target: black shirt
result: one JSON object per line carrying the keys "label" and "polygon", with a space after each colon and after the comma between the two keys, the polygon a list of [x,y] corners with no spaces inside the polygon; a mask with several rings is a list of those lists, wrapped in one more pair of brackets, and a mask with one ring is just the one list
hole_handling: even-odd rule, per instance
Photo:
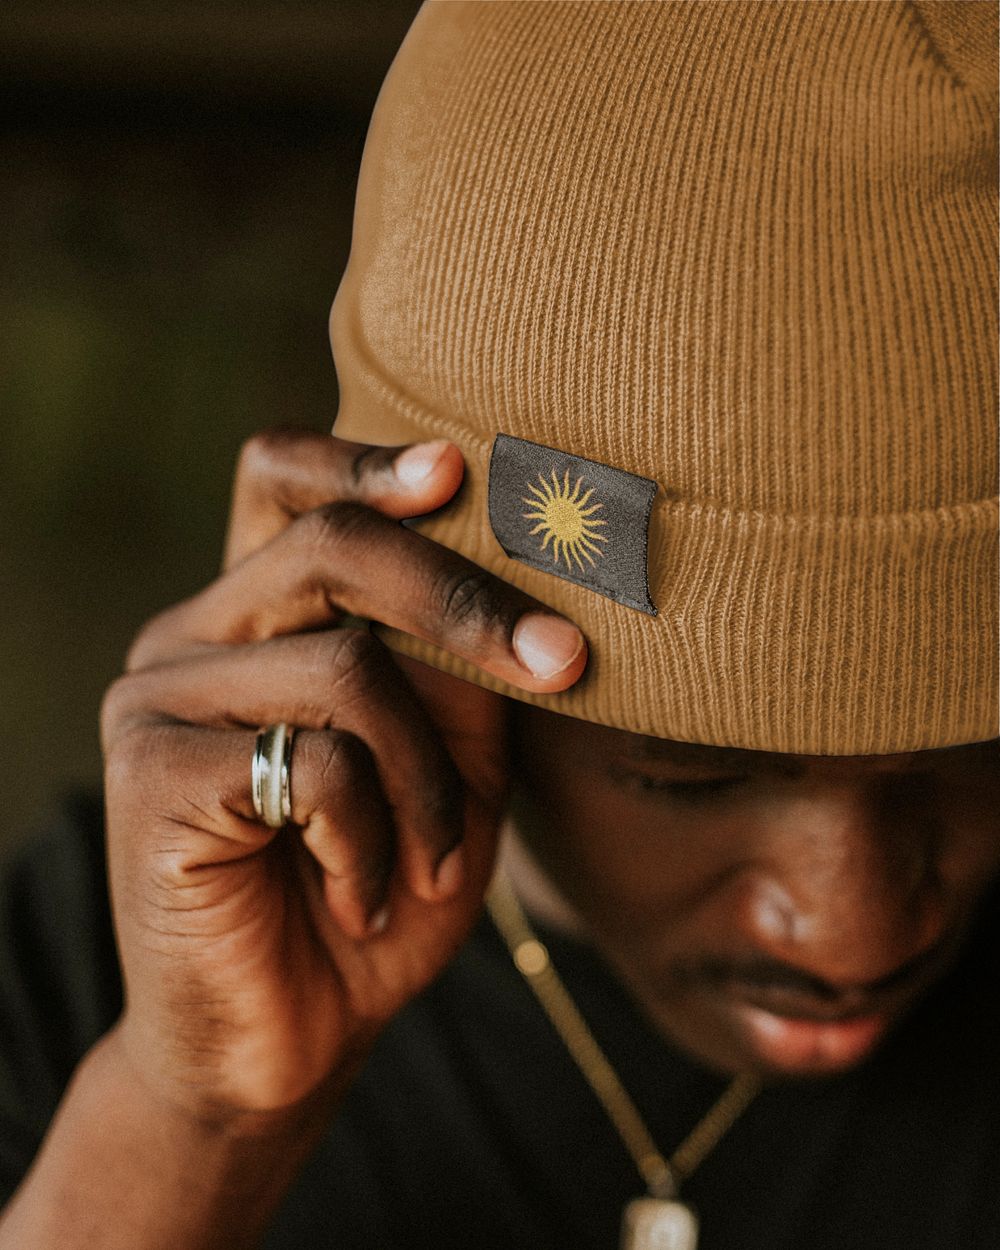
{"label": "black shirt", "polygon": [[[264,1243],[266,1250],[390,1250],[426,1246],[449,1250],[615,1250],[624,1203],[643,1190],[636,1169],[485,916],[462,951],[440,978],[396,1018],[282,1206]],[[1000,1244],[1000,999],[997,992],[1000,899],[989,898],[963,958],[867,1063],[841,1078],[773,1087],[762,1093],[691,1178],[684,1192],[702,1220],[701,1250],[995,1250]],[[0,879],[0,1201],[5,1201],[26,1171],[76,1063],[121,1012],[121,990],[106,892],[99,804],[78,799],[49,831],[20,849]],[[666,1155],[682,1140],[726,1085],[673,1049],[651,1027],[593,951],[544,930],[556,966]]]}

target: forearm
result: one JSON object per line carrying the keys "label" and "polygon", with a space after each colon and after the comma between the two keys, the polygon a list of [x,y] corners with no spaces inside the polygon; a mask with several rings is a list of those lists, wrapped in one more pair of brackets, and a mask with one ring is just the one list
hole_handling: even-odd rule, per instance
{"label": "forearm", "polygon": [[245,1250],[257,1246],[269,1220],[322,1132],[330,1110],[315,1106],[288,1117],[232,1127],[190,1118],[169,1106],[127,1072],[112,1032],[89,1053],[77,1070],[32,1169],[0,1219],[0,1250],[127,1250]]}

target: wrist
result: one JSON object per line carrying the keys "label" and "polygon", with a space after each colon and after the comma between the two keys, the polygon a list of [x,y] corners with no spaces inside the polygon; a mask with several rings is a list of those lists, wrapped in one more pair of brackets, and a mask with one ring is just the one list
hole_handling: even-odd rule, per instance
{"label": "wrist", "polygon": [[46,1250],[55,1244],[70,1250],[248,1250],[258,1245],[269,1221],[329,1122],[338,1097],[332,1090],[319,1091],[294,1107],[262,1114],[214,1114],[205,1108],[195,1111],[166,1096],[137,1074],[117,1027],[102,1038],[79,1064],[31,1171],[0,1219],[0,1250]]}
{"label": "wrist", "polygon": [[286,1104],[260,1109],[232,1104],[210,1086],[185,1077],[164,1077],[161,1063],[144,1061],[144,1047],[126,1014],[90,1051],[80,1067],[92,1068],[97,1080],[111,1084],[119,1097],[185,1137],[200,1137],[221,1143],[257,1142],[263,1147],[271,1143],[279,1150],[287,1141],[316,1140],[328,1124],[333,1112],[364,1062],[365,1055],[358,1054],[356,1061],[343,1063],[314,1089]]}

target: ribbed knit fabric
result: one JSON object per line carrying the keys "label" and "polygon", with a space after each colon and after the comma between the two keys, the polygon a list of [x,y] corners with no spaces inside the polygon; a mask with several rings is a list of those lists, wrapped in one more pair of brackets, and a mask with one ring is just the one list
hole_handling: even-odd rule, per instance
{"label": "ribbed knit fabric", "polygon": [[[827,1],[535,2],[425,4],[407,37],[379,97],[363,158],[351,258],[333,310],[333,345],[343,398],[336,433],[380,444],[447,436],[466,454],[467,480],[457,500],[417,527],[579,622],[591,645],[587,674],[570,692],[529,697],[418,640],[391,634],[394,647],[487,686],[588,720],[677,740],[807,754],[877,754],[981,741],[998,733],[996,4]],[[506,557],[489,528],[486,499],[489,451],[499,431],[653,478],[660,486],[650,524],[649,585],[659,615],[646,615]]]}

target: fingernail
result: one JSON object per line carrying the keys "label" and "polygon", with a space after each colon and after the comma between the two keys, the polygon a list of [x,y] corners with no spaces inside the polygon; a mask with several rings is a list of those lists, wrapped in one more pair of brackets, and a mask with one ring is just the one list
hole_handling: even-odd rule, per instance
{"label": "fingernail", "polygon": [[583,636],[571,622],[556,616],[531,612],[518,621],[513,634],[513,646],[519,660],[537,679],[549,679],[562,671],[576,658],[584,644]]}
{"label": "fingernail", "polygon": [[457,846],[444,856],[438,865],[435,874],[435,885],[438,895],[442,897],[451,897],[460,887],[464,877],[464,866],[461,846]]}
{"label": "fingernail", "polygon": [[369,923],[369,930],[372,935],[379,935],[384,932],[388,925],[389,917],[389,907],[383,906],[371,919]]}
{"label": "fingernail", "polygon": [[409,489],[415,489],[422,485],[433,472],[448,444],[447,440],[436,440],[431,442],[416,444],[409,447],[398,455],[393,463],[395,475],[400,484]]}

